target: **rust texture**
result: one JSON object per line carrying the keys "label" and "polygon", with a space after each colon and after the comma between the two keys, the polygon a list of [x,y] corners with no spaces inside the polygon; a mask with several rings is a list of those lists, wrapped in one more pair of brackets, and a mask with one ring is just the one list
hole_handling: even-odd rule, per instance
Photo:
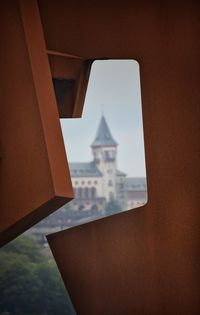
{"label": "rust texture", "polygon": [[38,0],[46,42],[48,49],[90,58],[133,58],[140,62],[142,97],[149,200],[147,205],[141,209],[124,213],[49,236],[49,242],[62,275],[78,315],[159,315],[189,315],[200,314],[199,281],[200,214],[199,210],[200,198],[200,168],[199,164],[200,134],[199,126],[200,116],[200,99],[199,86],[200,66],[199,51],[200,43],[199,34],[200,14],[199,5],[194,1],[177,1],[160,3],[156,1],[121,1],[117,2],[99,1],[95,4],[88,1],[80,3],[64,1],[50,2],[46,0]]}
{"label": "rust texture", "polygon": [[56,85],[54,84],[56,95],[57,104],[60,118],[80,118],[82,114],[83,106],[85,98],[88,82],[92,60],[83,60],[79,57],[66,56],[59,52],[51,52],[47,51],[49,58],[49,63],[52,77],[54,82],[56,81]]}
{"label": "rust texture", "polygon": [[[200,118],[200,95],[199,91],[200,61],[199,54],[200,8],[196,1],[177,1],[161,3],[157,1],[100,1],[92,3],[88,1],[81,2],[38,0],[40,15],[44,32],[44,39],[35,0],[21,1],[1,2],[2,56],[0,61],[1,79],[1,175],[0,179],[1,199],[1,229],[8,240],[54,209],[61,203],[71,197],[71,186],[58,119],[58,115],[50,71],[63,71],[65,66],[56,60],[63,55],[81,56],[85,60],[108,58],[136,59],[140,63],[146,159],[148,180],[148,204],[141,209],[127,212],[61,232],[48,237],[55,258],[78,315],[200,315],[200,276],[199,252],[200,234],[200,214],[199,210],[200,198],[200,168],[199,164],[200,136],[199,124]],[[49,55],[50,68],[44,50],[57,52],[55,58]],[[75,106],[70,100],[67,115],[72,115]],[[82,103],[76,102],[77,110],[81,115]]]}
{"label": "rust texture", "polygon": [[0,202],[0,241],[1,245],[15,237],[71,199],[73,195],[60,126],[58,113],[44,39],[36,1],[1,1],[0,19],[1,27],[1,56],[0,61],[1,83],[1,110],[0,119],[1,141],[0,184],[1,197]]}

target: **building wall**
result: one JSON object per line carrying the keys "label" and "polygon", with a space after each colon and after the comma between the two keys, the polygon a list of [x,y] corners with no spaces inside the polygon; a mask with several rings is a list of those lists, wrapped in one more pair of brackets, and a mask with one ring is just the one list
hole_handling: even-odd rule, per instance
{"label": "building wall", "polygon": [[[72,177],[72,185],[76,196],[78,193],[78,189],[81,188],[84,190],[87,187],[90,192],[89,193],[91,196],[91,189],[94,188],[96,192],[96,196],[100,197],[104,197],[104,194],[102,177]],[[85,197],[85,192],[83,194]]]}
{"label": "building wall", "polygon": [[117,165],[116,156],[117,152],[116,147],[110,146],[104,146],[93,149],[93,153],[96,161],[96,164],[98,168],[102,173],[103,177],[103,194],[108,202],[111,197],[116,198],[116,173]]}
{"label": "building wall", "polygon": [[128,205],[128,201],[127,197],[128,197],[125,187],[126,176],[116,176],[116,198],[118,201],[123,211],[129,209]]}
{"label": "building wall", "polygon": [[75,53],[92,58],[134,58],[140,63],[141,85],[143,106],[146,161],[148,176],[148,204],[138,211],[130,211],[85,225],[56,235],[50,238],[52,248],[62,275],[79,315],[156,315],[200,315],[200,266],[199,262],[200,234],[200,214],[199,210],[200,198],[200,171],[199,154],[200,134],[199,130],[200,112],[200,95],[199,91],[200,63],[199,53],[200,41],[199,33],[200,25],[200,17],[199,2],[195,1],[130,1],[99,1],[93,5],[90,1],[85,1],[79,6],[74,2],[39,0],[45,32],[47,47]]}

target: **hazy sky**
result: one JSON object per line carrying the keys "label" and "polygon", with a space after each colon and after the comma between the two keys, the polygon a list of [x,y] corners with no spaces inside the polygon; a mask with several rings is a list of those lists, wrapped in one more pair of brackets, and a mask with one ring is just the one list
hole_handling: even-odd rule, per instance
{"label": "hazy sky", "polygon": [[139,71],[139,66],[136,61],[120,60],[104,60],[94,62],[91,71],[82,118],[78,119],[62,119],[61,124],[69,162],[73,162],[92,161],[92,155],[90,146],[95,137],[98,126],[103,112],[113,137],[118,143],[118,169],[124,172],[129,176],[146,176],[144,151],[143,132],[140,86]]}

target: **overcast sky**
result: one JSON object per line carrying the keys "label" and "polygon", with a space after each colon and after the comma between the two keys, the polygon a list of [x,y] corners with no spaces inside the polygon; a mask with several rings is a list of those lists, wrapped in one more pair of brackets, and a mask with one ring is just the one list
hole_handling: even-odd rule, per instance
{"label": "overcast sky", "polygon": [[140,87],[139,66],[136,61],[120,60],[105,60],[101,61],[95,61],[92,66],[84,107],[83,116],[79,119],[62,119],[61,124],[69,162],[77,162],[92,161],[92,155],[90,146],[95,137],[102,113],[103,113],[109,126],[112,136],[118,143],[118,169],[124,172],[129,176],[135,177],[146,176],[144,151],[143,130]]}

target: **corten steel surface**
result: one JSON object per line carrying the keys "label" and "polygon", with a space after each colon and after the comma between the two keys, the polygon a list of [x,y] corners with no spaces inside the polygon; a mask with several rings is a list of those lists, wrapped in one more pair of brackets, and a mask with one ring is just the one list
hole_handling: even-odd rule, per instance
{"label": "corten steel surface", "polygon": [[[200,69],[199,52],[200,44],[199,33],[200,9],[196,1],[162,3],[157,1],[99,1],[93,4],[89,0],[81,2],[38,0],[44,33],[47,51],[80,56],[85,60],[103,58],[134,58],[140,62],[146,155],[148,178],[148,205],[141,209],[120,214],[49,236],[49,242],[78,315],[166,315],[194,315],[200,313],[199,288],[200,199],[199,162],[200,140],[200,100],[199,85]],[[27,218],[26,226],[31,224],[52,209],[58,201],[55,196],[72,194],[68,171],[60,175],[66,162],[55,103],[48,62],[45,56],[41,30],[29,33],[34,17],[36,1],[18,2],[14,0],[2,3],[1,30],[3,52],[0,68],[1,72],[1,177],[0,181],[2,225],[7,222],[10,209],[19,217]],[[54,188],[59,187],[68,188],[69,192],[56,193]],[[19,229],[11,227],[9,236],[22,230],[23,223]],[[39,210],[31,212],[47,202],[47,206]],[[29,25],[26,18],[27,9],[29,13]],[[27,6],[22,11],[21,3]],[[29,209],[33,216],[27,215]],[[16,197],[14,203],[11,195]],[[39,22],[39,16],[35,19]]]}
{"label": "corten steel surface", "polygon": [[87,59],[104,58],[134,58],[140,62],[146,157],[148,180],[148,204],[143,208],[125,213],[84,225],[53,235],[48,238],[56,260],[78,315],[166,315],[189,315],[200,314],[200,286],[199,282],[200,270],[199,256],[200,240],[200,167],[199,163],[200,141],[200,94],[199,89],[200,67],[200,26],[200,9],[196,1],[176,1],[170,2],[148,1],[99,1],[93,4],[90,0],[77,3],[73,1],[57,1],[39,0],[39,5],[47,49],[64,53],[70,53]]}
{"label": "corten steel surface", "polygon": [[68,57],[68,54],[62,54],[52,51],[47,51],[49,58],[49,63],[53,80],[56,80],[56,86],[54,85],[55,89],[57,102],[59,113],[59,118],[77,118],[81,117],[85,98],[92,61],[88,60],[83,60],[81,57],[71,56]]}
{"label": "corten steel surface", "polygon": [[52,81],[38,10],[35,1],[14,1],[1,1],[0,7],[1,41],[1,57],[0,62],[1,84],[1,110],[0,114],[1,146],[0,175],[0,245],[12,239],[70,200],[73,196],[70,177],[65,153]]}

